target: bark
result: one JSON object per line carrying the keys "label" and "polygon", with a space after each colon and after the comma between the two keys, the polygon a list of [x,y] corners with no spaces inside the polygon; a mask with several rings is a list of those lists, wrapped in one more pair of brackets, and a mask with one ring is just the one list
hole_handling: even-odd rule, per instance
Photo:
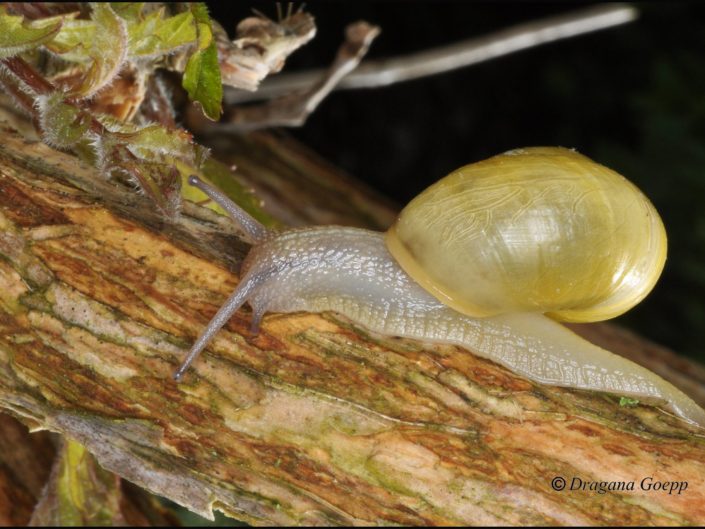
{"label": "bark", "polygon": [[[101,178],[73,158],[3,130],[0,164],[0,406],[37,428],[58,432],[86,447],[105,469],[210,518],[213,507],[251,524],[705,524],[705,445],[703,436],[655,407],[622,405],[612,396],[535,384],[457,347],[426,344],[371,334],[335,314],[269,314],[258,337],[249,334],[249,312],[240,310],[178,386],[170,377],[191,343],[238,281],[233,271],[247,249],[225,218],[194,205],[187,205],[179,219],[168,222],[155,213],[146,199]],[[333,200],[340,188],[331,183],[319,191],[344,215],[382,225],[391,210],[380,205],[354,210],[368,195],[366,191]],[[253,146],[249,174],[293,154],[285,143],[278,147],[270,135],[247,138]],[[557,476],[571,480],[635,482],[633,491],[554,490],[550,483]],[[656,481],[688,483],[680,493],[641,489],[641,480],[651,477]],[[279,153],[256,161],[257,148]]]}

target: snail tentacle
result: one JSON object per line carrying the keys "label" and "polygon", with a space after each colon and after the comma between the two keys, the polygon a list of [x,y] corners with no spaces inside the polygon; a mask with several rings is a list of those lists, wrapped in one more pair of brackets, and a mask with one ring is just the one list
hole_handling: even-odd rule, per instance
{"label": "snail tentacle", "polygon": [[173,376],[174,380],[179,381],[195,359],[199,356],[201,352],[215,335],[228,321],[234,314],[263,283],[267,281],[268,277],[272,272],[268,269],[263,270],[252,270],[244,276],[236,288],[210,321],[207,326],[201,333],[194,343],[186,358]]}
{"label": "snail tentacle", "polygon": [[258,243],[264,240],[271,235],[271,231],[268,229],[218,189],[207,184],[195,175],[191,175],[188,180],[189,184],[199,189],[225,210],[252,243]]}

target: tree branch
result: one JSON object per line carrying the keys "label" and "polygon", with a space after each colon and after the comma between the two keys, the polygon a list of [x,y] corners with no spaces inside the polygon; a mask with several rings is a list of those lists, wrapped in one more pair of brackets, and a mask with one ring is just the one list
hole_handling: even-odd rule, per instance
{"label": "tree branch", "polygon": [[260,104],[241,107],[230,107],[220,122],[214,123],[206,119],[192,105],[189,119],[189,129],[199,134],[231,132],[241,132],[277,126],[295,127],[303,125],[308,117],[343,78],[356,68],[368,50],[372,42],[380,32],[380,28],[363,21],[348,25],[345,32],[346,39],[339,49],[335,61],[324,74],[305,91],[291,93]]}
{"label": "tree branch", "polygon": [[[555,16],[514,26],[479,38],[473,38],[433,49],[385,60],[367,61],[336,85],[335,89],[374,88],[447,72],[541,45],[628,23],[636,19],[638,12],[635,7],[623,4],[604,4],[581,9],[568,14]],[[255,93],[229,89],[224,92],[224,100],[229,106],[253,100],[270,99],[308,88],[324,75],[324,69],[295,73],[289,73],[266,79]]]}
{"label": "tree branch", "polygon": [[[201,241],[233,240],[219,234],[221,218],[196,206],[188,206],[179,220],[158,219],[133,194],[99,178],[71,157],[5,131],[0,150],[0,388],[0,406],[36,425],[61,433],[85,446],[104,468],[208,517],[213,507],[253,524],[705,524],[705,450],[702,437],[671,416],[648,406],[623,406],[607,395],[537,385],[463,349],[373,335],[334,314],[272,314],[265,317],[259,337],[249,334],[249,313],[239,311],[178,386],[170,377],[191,342],[238,280],[225,266],[238,260],[226,245],[204,245]],[[596,481],[636,481],[635,491],[556,491],[550,487],[553,476]],[[639,483],[649,475],[660,481],[687,481],[688,489],[680,494],[640,490]]]}

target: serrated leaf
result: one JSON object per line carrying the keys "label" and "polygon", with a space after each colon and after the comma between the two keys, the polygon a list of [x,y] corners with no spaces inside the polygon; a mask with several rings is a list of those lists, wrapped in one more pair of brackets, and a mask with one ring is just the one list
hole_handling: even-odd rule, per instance
{"label": "serrated leaf", "polygon": [[69,62],[88,63],[88,68],[79,86],[73,90],[72,96],[89,97],[111,83],[126,60],[128,42],[126,22],[112,10],[108,3],[93,3],[90,20],[69,20],[64,23],[62,29],[53,41],[47,44],[47,48]]}
{"label": "serrated leaf", "polygon": [[180,129],[168,130],[158,125],[150,125],[130,134],[129,147],[130,151],[137,156],[144,159],[162,160],[174,158],[196,164],[199,157],[198,149],[203,148],[193,142],[189,133]]}
{"label": "serrated leaf", "polygon": [[[196,42],[198,36],[194,16],[190,10],[164,19],[165,9],[159,8],[142,17],[143,3],[111,3],[109,9],[127,24],[127,57],[136,59],[156,57],[173,52],[179,48]],[[73,62],[86,62],[94,60],[94,56],[89,45],[93,40],[96,33],[101,31],[101,26],[94,20],[72,20],[67,23],[55,40],[46,47],[66,60]]]}
{"label": "serrated leaf", "polygon": [[97,165],[106,173],[121,172],[128,175],[138,188],[151,198],[160,209],[168,216],[174,216],[180,203],[180,192],[182,176],[199,173],[208,153],[207,149],[195,143],[189,133],[181,129],[167,129],[157,124],[141,127],[128,123],[124,123],[106,116],[98,116],[99,121],[108,129],[93,145]]}
{"label": "serrated leaf", "polygon": [[191,134],[182,129],[167,129],[157,124],[149,125],[140,127],[134,124],[121,122],[107,116],[98,116],[99,121],[112,133],[114,140],[127,146],[132,154],[142,159],[150,161],[172,161],[177,159],[198,168],[205,159],[208,150],[194,142]]}
{"label": "serrated leaf", "polygon": [[197,23],[198,41],[197,50],[190,56],[185,68],[182,79],[182,85],[187,92],[191,100],[200,104],[206,117],[214,121],[219,119],[222,111],[222,97],[223,93],[220,69],[216,45],[212,32],[210,19],[204,4],[196,3],[191,5],[191,11]]}
{"label": "serrated leaf", "polygon": [[196,24],[192,13],[189,11],[164,19],[164,7],[148,14],[142,21],[131,24],[128,30],[129,34],[129,56],[137,58],[155,57],[173,52],[179,48],[195,42],[197,38]]}
{"label": "serrated leaf", "polygon": [[214,44],[205,50],[194,53],[188,60],[183,76],[182,84],[192,101],[196,101],[201,104],[204,114],[213,121],[219,120],[222,110],[222,86],[216,48]]}
{"label": "serrated leaf", "polygon": [[79,20],[69,20],[64,23],[54,40],[45,45],[51,51],[62,56],[63,59],[72,62],[87,62],[91,60],[88,43],[92,42],[96,27],[95,22],[91,20]]}
{"label": "serrated leaf", "polygon": [[41,45],[50,41],[58,35],[62,26],[62,20],[58,20],[48,25],[40,24],[25,23],[23,16],[8,15],[4,9],[0,9],[0,58],[6,58],[34,49]]}
{"label": "serrated leaf", "polygon": [[90,127],[90,116],[74,105],[68,105],[64,102],[65,94],[58,92],[45,96],[38,96],[36,100],[42,132],[42,137],[46,143],[55,147],[66,148],[73,146],[84,138]]}
{"label": "serrated leaf", "polygon": [[141,190],[151,198],[163,213],[170,217],[174,217],[180,205],[180,196],[181,176],[178,170],[172,165],[156,163],[138,163],[125,161],[115,168],[126,172],[138,184]]}
{"label": "serrated leaf", "polygon": [[116,13],[129,22],[134,22],[140,20],[141,15],[145,2],[111,2],[110,4],[114,12]]}
{"label": "serrated leaf", "polygon": [[190,4],[190,9],[197,23],[204,23],[210,26],[210,18],[206,4],[202,2],[195,2]]}
{"label": "serrated leaf", "polygon": [[109,84],[118,72],[126,59],[127,49],[127,29],[124,20],[113,11],[108,4],[100,3],[93,3],[91,18],[96,25],[89,54],[93,62],[79,90],[81,96],[88,97],[94,94],[102,88]]}

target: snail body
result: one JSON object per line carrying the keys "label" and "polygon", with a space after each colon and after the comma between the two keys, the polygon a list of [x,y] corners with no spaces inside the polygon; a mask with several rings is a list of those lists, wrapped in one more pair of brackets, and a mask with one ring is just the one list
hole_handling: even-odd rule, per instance
{"label": "snail body", "polygon": [[[601,236],[607,241],[616,238],[621,242],[592,262],[585,251],[583,261],[567,259],[569,266],[588,277],[594,268],[602,266],[601,275],[610,274],[604,290],[586,289],[596,308],[568,296],[562,306],[539,299],[554,289],[582,290],[577,280],[549,275],[550,288],[540,287],[541,275],[552,271],[535,273],[535,280],[519,274],[528,284],[529,300],[511,301],[509,286],[492,287],[481,284],[495,280],[487,269],[467,278],[460,294],[447,287],[455,280],[443,266],[417,278],[421,245],[414,245],[414,230],[437,234],[440,242],[457,238],[452,230],[470,232],[478,221],[455,225],[444,232],[433,215],[411,229],[403,223],[410,210],[402,210],[399,221],[385,234],[362,229],[333,226],[292,229],[278,234],[266,231],[219,192],[194,177],[189,180],[225,208],[255,244],[243,263],[240,284],[199,337],[174,377],[178,380],[204,347],[240,306],[247,301],[252,308],[255,328],[266,312],[335,311],[377,333],[462,346],[538,383],[609,392],[664,404],[674,413],[692,424],[705,426],[705,411],[678,389],[650,371],[581,338],[544,314],[574,321],[605,318],[624,311],[644,297],[658,278],[665,259],[665,232],[656,211],[637,188],[617,174],[616,186],[627,186],[625,203],[635,214],[601,212],[617,222]],[[570,191],[570,173],[582,179],[571,163],[603,167],[567,149],[538,148],[515,151],[496,157],[500,171],[506,157],[526,157],[523,172],[536,173],[570,162],[559,188],[548,187],[524,200],[524,213],[535,224],[553,213],[557,208],[541,204],[541,195],[554,201],[560,187]],[[551,250],[560,253],[560,238],[571,234],[588,238],[593,235],[570,226],[571,220],[585,223],[584,214],[600,209],[593,202],[584,210],[574,202],[562,210],[572,212],[557,229],[538,231],[539,239],[549,241],[538,251],[518,253],[520,262],[527,254],[540,256],[535,263],[524,265],[528,271],[551,260]],[[449,218],[467,219],[468,211],[460,216],[450,204],[457,196],[460,188],[439,199],[433,186],[410,203],[413,221],[414,208],[425,207],[417,201],[428,191],[435,209]],[[636,248],[645,255],[631,260],[614,228],[638,221],[639,227],[627,226],[640,237]],[[513,216],[496,209],[504,204],[516,210],[510,199],[500,198],[487,201],[495,207],[494,222]],[[578,200],[591,200],[596,193],[598,201],[618,196],[614,189],[600,190],[599,185]],[[479,249],[466,252],[456,250],[472,269],[473,252],[482,250],[478,234],[470,238]],[[526,228],[518,228],[517,217],[504,238],[504,246]],[[484,192],[450,178],[451,187],[460,185],[470,193]],[[512,271],[521,269],[521,262],[502,271],[510,281]],[[601,262],[610,255],[618,257],[616,266]],[[476,233],[497,228],[489,220]],[[627,296],[623,283],[637,283]],[[511,160],[508,172],[523,170]],[[471,203],[470,211],[482,212],[482,207]],[[493,184],[488,188],[497,194],[501,186]],[[482,295],[472,297],[474,284]],[[503,247],[505,258],[513,254]],[[460,170],[473,171],[472,165]]]}

